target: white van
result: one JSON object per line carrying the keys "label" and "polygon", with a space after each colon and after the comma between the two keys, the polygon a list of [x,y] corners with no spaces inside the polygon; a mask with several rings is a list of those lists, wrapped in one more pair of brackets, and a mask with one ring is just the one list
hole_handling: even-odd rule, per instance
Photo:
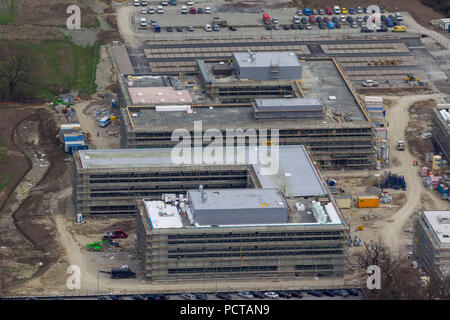
{"label": "white van", "polygon": [[145,18],[141,18],[140,21],[140,26],[145,27],[147,26],[147,23]]}
{"label": "white van", "polygon": [[206,30],[204,31],[211,32],[212,30],[212,28],[210,24],[205,24],[204,29]]}
{"label": "white van", "polygon": [[339,6],[334,6],[334,9],[333,7],[335,14],[341,14],[341,11]]}
{"label": "white van", "polygon": [[397,21],[403,21],[403,16],[400,12],[396,12],[395,15]]}
{"label": "white van", "polygon": [[140,1],[138,0],[134,0],[134,6],[140,6]]}
{"label": "white van", "polygon": [[182,6],[181,10],[181,14],[187,14],[188,12],[188,8],[186,6]]}

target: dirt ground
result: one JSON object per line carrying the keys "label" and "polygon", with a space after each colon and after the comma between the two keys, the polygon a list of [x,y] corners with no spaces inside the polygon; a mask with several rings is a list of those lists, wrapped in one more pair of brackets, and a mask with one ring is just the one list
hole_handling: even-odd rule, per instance
{"label": "dirt ground", "polygon": [[19,24],[24,24],[44,26],[66,27],[66,21],[69,16],[66,12],[68,6],[73,5],[78,5],[81,9],[81,22],[82,26],[96,26],[96,16],[89,7],[84,5],[78,0],[16,0],[19,9],[17,17],[15,18],[15,22]]}

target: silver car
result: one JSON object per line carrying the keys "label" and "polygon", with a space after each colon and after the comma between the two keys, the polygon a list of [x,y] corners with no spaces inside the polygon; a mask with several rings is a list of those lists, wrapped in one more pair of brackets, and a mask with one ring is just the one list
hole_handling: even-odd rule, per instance
{"label": "silver car", "polygon": [[213,31],[219,31],[219,25],[215,24],[212,26]]}
{"label": "silver car", "polygon": [[192,300],[196,299],[195,295],[188,293],[184,294],[179,295],[184,299],[187,300]]}
{"label": "silver car", "polygon": [[238,292],[238,296],[242,297],[243,298],[249,299],[253,299],[254,297],[251,293],[246,291],[241,291],[243,292]]}
{"label": "silver car", "polygon": [[312,28],[310,24],[306,24],[305,27],[307,30],[312,30]]}

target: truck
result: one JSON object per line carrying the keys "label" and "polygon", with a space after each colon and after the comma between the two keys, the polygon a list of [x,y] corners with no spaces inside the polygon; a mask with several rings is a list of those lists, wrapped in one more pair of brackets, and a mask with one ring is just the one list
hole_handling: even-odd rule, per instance
{"label": "truck", "polygon": [[405,149],[405,144],[403,140],[398,140],[397,143],[397,150],[402,151]]}
{"label": "truck", "polygon": [[114,279],[132,278],[136,278],[136,273],[132,271],[127,267],[125,268],[112,268],[111,271],[111,278]]}
{"label": "truck", "polygon": [[127,233],[126,233],[122,230],[113,230],[115,231],[106,232],[103,237],[104,239],[107,238],[115,239],[116,238],[126,238],[128,237]]}
{"label": "truck", "polygon": [[373,87],[378,86],[378,82],[373,80],[364,80],[366,81],[362,82],[362,86],[367,87]]}
{"label": "truck", "polygon": [[104,127],[108,126],[111,122],[110,117],[106,116],[102,118],[98,121],[100,127]]}

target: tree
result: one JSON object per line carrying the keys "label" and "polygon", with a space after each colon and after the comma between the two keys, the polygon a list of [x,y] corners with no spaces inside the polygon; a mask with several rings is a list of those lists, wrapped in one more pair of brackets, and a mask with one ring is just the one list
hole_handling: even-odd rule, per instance
{"label": "tree", "polygon": [[19,45],[13,42],[8,42],[0,51],[0,80],[5,80],[7,87],[8,99],[15,100],[19,87],[31,84],[30,78],[34,69],[34,65],[32,57],[27,51],[22,49]]}

